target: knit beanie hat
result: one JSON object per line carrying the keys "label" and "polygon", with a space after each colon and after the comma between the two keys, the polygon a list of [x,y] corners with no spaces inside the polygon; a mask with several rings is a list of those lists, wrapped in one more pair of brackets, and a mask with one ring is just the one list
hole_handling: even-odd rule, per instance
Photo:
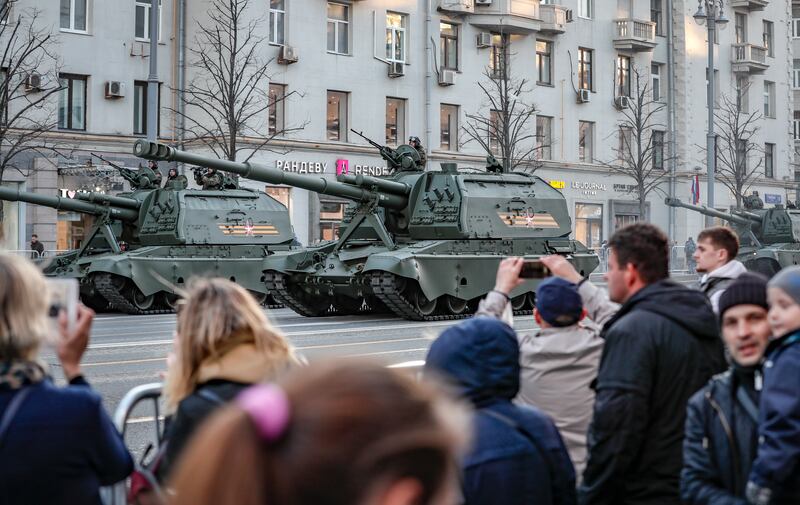
{"label": "knit beanie hat", "polygon": [[780,288],[798,304],[800,304],[800,266],[793,266],[782,269],[768,282],[768,287]]}
{"label": "knit beanie hat", "polygon": [[582,300],[576,285],[558,277],[549,277],[540,283],[536,292],[536,309],[544,321],[555,327],[566,327],[577,323],[580,319],[583,308]]}
{"label": "knit beanie hat", "polygon": [[756,305],[768,309],[767,298],[767,278],[760,274],[752,272],[745,272],[730,284],[720,297],[719,302],[719,316],[721,320],[726,310],[734,306],[741,305]]}

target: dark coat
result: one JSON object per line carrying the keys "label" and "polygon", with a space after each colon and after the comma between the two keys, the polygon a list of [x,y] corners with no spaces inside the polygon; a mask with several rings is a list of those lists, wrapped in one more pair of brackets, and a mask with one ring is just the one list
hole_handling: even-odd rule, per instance
{"label": "dark coat", "polygon": [[[27,387],[32,388],[13,420],[0,451],[0,504],[100,505],[99,487],[115,483],[127,477],[133,471],[133,461],[121,437],[103,408],[100,396],[93,391],[80,376],[67,387],[58,388],[48,380]],[[12,399],[20,390],[2,390],[0,394],[0,417]]]}
{"label": "dark coat", "polygon": [[536,408],[519,406],[511,402],[519,390],[520,373],[518,341],[514,332],[509,326],[492,318],[478,317],[461,323],[445,331],[431,346],[426,361],[426,370],[435,370],[456,381],[463,397],[469,399],[476,409],[473,446],[463,462],[463,492],[465,505],[529,505],[576,504],[574,471],[566,448],[552,420]]}
{"label": "dark coat", "polygon": [[705,385],[711,377],[727,368],[715,316],[707,299],[702,293],[679,285],[669,280],[663,280],[645,287],[631,297],[605,326],[601,334],[606,340],[596,383],[596,400],[588,437],[589,459],[579,491],[579,503],[621,505],[636,504],[679,505],[679,481],[682,464],[682,444],[687,403],[691,395]]}
{"label": "dark coat", "polygon": [[681,474],[681,497],[687,505],[746,505],[744,494],[746,482],[755,456],[757,436],[757,420],[750,415],[737,398],[737,389],[744,386],[745,376],[729,371],[713,378],[708,385],[699,391],[690,399],[687,410],[683,457],[683,468]]}
{"label": "dark coat", "polygon": [[[165,431],[165,440],[167,444],[165,456],[158,471],[159,477],[163,480],[167,478],[171,470],[192,436],[207,417],[223,404],[232,400],[242,391],[251,385],[219,379],[215,379],[199,385],[195,391],[180,402],[174,415],[170,418]],[[205,396],[201,393],[202,389],[212,394]]]}
{"label": "dark coat", "polygon": [[787,335],[771,343],[767,359],[764,365],[764,388],[760,398],[759,413],[759,438],[761,442],[758,448],[758,454],[751,471],[750,480],[762,487],[771,489],[773,493],[771,504],[789,504],[796,505],[800,503],[800,331]]}

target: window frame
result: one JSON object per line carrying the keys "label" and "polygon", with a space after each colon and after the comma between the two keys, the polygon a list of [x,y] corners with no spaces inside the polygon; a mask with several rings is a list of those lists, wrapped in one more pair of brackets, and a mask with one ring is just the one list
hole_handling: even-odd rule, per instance
{"label": "window frame", "polygon": [[763,107],[764,116],[767,118],[776,118],[775,91],[775,83],[770,81],[764,81],[763,100],[764,100]]}
{"label": "window frame", "polygon": [[[59,4],[59,23],[60,31],[66,33],[87,34],[89,33],[90,17],[90,0],[85,0],[84,5],[85,10],[84,14],[86,27],[83,29],[75,28],[75,5],[78,0],[62,0]],[[61,26],[61,12],[60,14],[61,4],[65,1],[70,3],[69,12],[69,16],[70,20],[69,27],[65,27]]]}
{"label": "window frame", "polygon": [[[510,60],[510,54],[508,50],[510,42],[510,35],[492,32],[492,45],[490,51],[490,59],[489,66],[491,78],[496,79],[502,78],[503,74],[503,67],[505,67],[508,73]],[[495,40],[499,41],[496,44]]]}
{"label": "window frame", "polygon": [[792,75],[792,89],[800,89],[800,58],[793,58]]}
{"label": "window frame", "polygon": [[651,139],[653,150],[652,161],[653,169],[663,171],[666,169],[665,162],[665,154],[666,132],[662,130],[652,130],[652,139]]}
{"label": "window frame", "polygon": [[[578,88],[584,90],[593,91],[593,54],[594,50],[589,48],[579,47],[578,50]],[[584,81],[584,73],[588,77],[588,83]],[[583,57],[588,54],[588,61]],[[584,87],[587,83],[589,87]]]}
{"label": "window frame", "polygon": [[616,60],[615,76],[616,90],[616,97],[622,97],[620,96],[631,97],[631,77],[632,57],[618,54]]}
{"label": "window frame", "polygon": [[763,29],[763,33],[762,37],[763,41],[763,45],[767,50],[767,57],[774,57],[774,23],[767,20],[762,20]]}
{"label": "window frame", "polygon": [[[748,35],[747,30],[747,26],[748,18],[745,13],[738,12],[734,12],[734,43],[739,44],[747,44]],[[740,19],[744,22],[739,23]]]}
{"label": "window frame", "polygon": [[[536,57],[537,81],[537,85],[549,86],[553,86],[553,42],[548,40],[540,39],[536,39],[535,43]],[[544,58],[547,58],[547,73],[546,80],[542,80]],[[540,43],[544,45],[546,51],[540,51],[539,48]]]}
{"label": "window frame", "polygon": [[655,36],[665,36],[663,29],[663,0],[651,0],[650,5],[650,20],[655,23]]}
{"label": "window frame", "polygon": [[[146,80],[135,80],[133,88],[134,96],[132,101],[134,102],[133,135],[140,136],[146,136],[148,123],[148,90],[149,82]],[[142,131],[137,131],[135,127],[136,123],[136,92],[137,88],[143,88],[143,94],[142,92],[143,99],[142,118],[141,123]],[[157,129],[156,136],[160,137],[160,131],[161,87],[161,82],[159,82],[157,96],[158,100],[157,113]]]}
{"label": "window frame", "polygon": [[[268,86],[268,98],[270,101],[267,108],[267,133],[270,138],[281,135],[285,130],[285,111],[286,93],[287,85],[285,84],[270,82]],[[280,94],[275,94],[276,98],[273,99],[273,89],[280,90]]]}
{"label": "window frame", "polygon": [[[350,39],[351,15],[352,12],[351,5],[346,3],[330,1],[326,3],[326,17],[327,21],[326,28],[332,24],[334,27],[334,49],[328,48],[327,37],[327,30],[326,33],[326,50],[328,54],[343,55],[350,55],[350,49],[351,43]],[[345,20],[331,18],[327,10],[331,4],[341,6],[345,8]],[[346,31],[346,35],[345,38],[347,46],[343,52],[338,46],[340,31],[343,26]]]}
{"label": "window frame", "polygon": [[[580,162],[585,163],[594,163],[594,138],[595,122],[589,121],[579,120],[579,132],[578,157]],[[584,126],[586,129],[586,133],[581,133]],[[583,146],[581,144],[583,140]]]}
{"label": "window frame", "polygon": [[[67,121],[67,125],[62,128],[60,120],[57,122],[58,130],[71,131],[87,131],[87,122],[88,116],[87,112],[88,106],[88,83],[89,75],[84,75],[67,73],[63,73],[58,76],[60,86],[65,86],[60,82],[64,80],[68,81],[64,88],[67,92],[67,112],[66,117]],[[75,81],[83,81],[83,128],[74,128],[72,125],[73,111],[73,92],[74,86],[71,84]],[[59,97],[59,109],[61,109],[60,96]]]}
{"label": "window frame", "polygon": [[663,65],[659,63],[651,62],[651,88],[652,97],[653,101],[659,102],[663,102],[663,95],[661,87],[661,70]]}
{"label": "window frame", "polygon": [[493,125],[495,125],[499,122],[501,111],[493,109],[490,109],[489,113],[489,121],[487,125],[488,146],[490,151],[493,155],[500,155],[501,151],[501,147],[499,138],[496,133],[497,133],[498,127]]}
{"label": "window frame", "polygon": [[774,165],[775,143],[765,143],[764,156],[764,174],[765,178],[774,179]]}
{"label": "window frame", "polygon": [[[152,5],[150,0],[135,0],[134,21],[134,37],[137,42],[150,42],[150,36],[151,32],[150,27],[150,11]],[[136,32],[136,12],[139,8],[143,8],[145,10],[144,19],[144,32],[147,36],[141,37]],[[158,38],[158,43],[163,43],[163,4],[162,0],[159,0],[158,17],[159,15]]]}
{"label": "window frame", "polygon": [[[275,0],[282,3],[283,5],[281,9],[273,8],[273,0],[270,0],[269,7],[269,15],[268,19],[269,27],[269,45],[284,46],[285,44],[286,34],[285,30],[286,10],[286,0]],[[278,32],[278,24],[280,27],[281,41],[278,41],[276,36]]]}
{"label": "window frame", "polygon": [[[440,103],[440,149],[449,152],[459,152],[458,137],[460,117],[460,106],[455,104]],[[445,108],[452,108],[447,114],[448,122],[454,118],[455,125],[451,124],[448,124],[447,133],[447,145],[445,148],[444,135],[445,137],[444,129],[442,128],[444,116],[446,112]]]}
{"label": "window frame", "polygon": [[594,19],[594,0],[578,0],[577,16],[584,19]]}
{"label": "window frame", "polygon": [[[407,63],[407,52],[408,38],[407,34],[408,28],[408,15],[399,12],[391,11],[387,11],[385,20],[386,24],[386,30],[387,40],[391,39],[391,43],[387,47],[386,60],[391,63]],[[399,27],[390,24],[390,16],[399,16],[401,22]],[[396,58],[395,56],[398,45],[398,37],[402,33],[400,46],[401,52],[401,58]]]}
{"label": "window frame", "polygon": [[[749,100],[748,93],[750,84],[748,75],[738,75],[735,79],[736,105],[737,112],[742,113],[748,112],[749,108]],[[740,84],[744,82],[743,86]]]}
{"label": "window frame", "polygon": [[[350,93],[345,91],[335,90],[328,89],[326,93],[326,140],[330,142],[346,142],[348,141],[349,105],[349,101]],[[339,102],[337,110],[338,118],[338,125],[337,138],[331,138],[331,130],[329,126],[328,112],[331,104],[329,102],[334,94],[339,98]]]}
{"label": "window frame", "polygon": [[[440,47],[441,69],[446,69],[458,71],[459,69],[459,49],[460,25],[448,21],[440,20]],[[455,51],[453,52],[456,61],[454,65],[450,65],[448,56],[453,45],[455,45]],[[449,25],[453,30],[453,34],[442,32],[442,25]]]}
{"label": "window frame", "polygon": [[535,132],[536,136],[535,140],[536,158],[540,160],[552,160],[552,140],[553,116],[538,114],[536,116]]}
{"label": "window frame", "polygon": [[[406,107],[407,99],[398,97],[387,96],[385,100],[385,144],[391,146],[398,146],[404,143],[406,136]],[[394,124],[395,132],[394,137],[394,142],[391,141],[389,134],[391,123],[389,123],[390,103],[394,103],[395,107],[395,120]]]}

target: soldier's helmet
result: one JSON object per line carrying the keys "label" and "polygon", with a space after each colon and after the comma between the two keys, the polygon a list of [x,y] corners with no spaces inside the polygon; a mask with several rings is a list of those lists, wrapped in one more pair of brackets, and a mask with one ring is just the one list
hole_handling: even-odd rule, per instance
{"label": "soldier's helmet", "polygon": [[419,138],[415,136],[411,136],[410,138],[409,136],[409,144],[415,147],[416,147],[422,144]]}

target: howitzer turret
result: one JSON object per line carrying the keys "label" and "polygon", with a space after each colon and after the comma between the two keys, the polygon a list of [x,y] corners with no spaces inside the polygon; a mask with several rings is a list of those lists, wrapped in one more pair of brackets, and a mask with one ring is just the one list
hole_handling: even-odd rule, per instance
{"label": "howitzer turret", "polygon": [[27,192],[5,187],[0,187],[0,200],[24,202],[54,208],[58,210],[63,210],[88,214],[96,216],[107,216],[111,218],[129,222],[137,221],[139,214],[138,209],[141,203],[133,199],[116,199],[117,203],[125,201],[126,206],[122,207],[89,202],[88,198],[99,198],[94,194],[86,197],[88,201],[57,196],[50,196]]}
{"label": "howitzer turret", "polygon": [[[587,276],[600,262],[582,243],[569,239],[571,221],[564,196],[539,177],[521,173],[460,172],[454,164],[442,164],[442,170],[398,170],[386,178],[341,173],[335,181],[321,176],[288,173],[254,163],[240,163],[212,158],[141,140],[135,144],[134,153],[142,158],[190,163],[232,173],[261,182],[286,185],[349,199],[352,203],[346,208],[338,239],[293,251],[277,253],[264,260],[264,278],[267,288],[281,303],[306,316],[382,311],[390,311],[406,319],[424,320],[463,317],[476,309],[477,301],[493,288],[498,263],[504,256],[521,256],[532,259],[551,254],[563,254]],[[527,281],[512,293],[514,310],[531,311],[537,281]]]}
{"label": "howitzer turret", "polygon": [[740,242],[739,253],[736,258],[745,264],[748,269],[771,276],[785,266],[796,265],[800,260],[800,253],[798,246],[800,239],[797,232],[800,228],[800,209],[784,209],[781,205],[767,209],[733,209],[729,212],[725,212],[703,206],[691,205],[674,198],[668,198],[664,201],[668,206],[685,208],[705,215],[714,217],[728,222],[737,234]]}

